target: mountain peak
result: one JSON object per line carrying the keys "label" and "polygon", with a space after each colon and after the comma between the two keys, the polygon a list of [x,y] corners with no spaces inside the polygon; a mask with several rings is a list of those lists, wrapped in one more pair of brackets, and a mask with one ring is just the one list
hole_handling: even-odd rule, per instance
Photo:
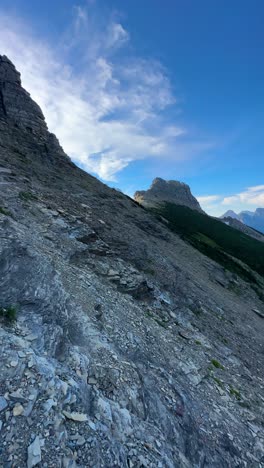
{"label": "mountain peak", "polygon": [[161,178],[157,177],[153,181],[149,189],[145,191],[139,191],[135,192],[134,197],[137,202],[147,207],[154,206],[162,202],[166,202],[187,206],[192,209],[202,212],[201,208],[198,201],[196,199],[192,194],[189,186],[182,182],[175,180],[165,180]]}
{"label": "mountain peak", "polygon": [[222,218],[226,218],[231,217],[231,218],[239,220],[240,219],[238,214],[236,214],[233,210],[230,210],[226,211],[221,217],[220,215],[221,220]]}
{"label": "mountain peak", "polygon": [[21,81],[20,74],[16,69],[14,65],[9,59],[8,57],[4,55],[0,55],[0,84],[9,82],[10,83],[14,83],[18,85],[21,85]]}
{"label": "mountain peak", "polygon": [[49,132],[44,116],[40,107],[31,97],[29,93],[23,87],[21,81],[20,74],[8,57],[4,55],[0,55],[0,140],[5,139],[5,144],[9,144],[11,148],[15,143],[20,147],[20,151],[31,155],[31,163],[38,161],[43,165],[43,158],[46,162],[53,163],[55,162],[60,163],[65,162],[69,163],[69,158],[64,152],[60,145],[58,140],[55,135]]}
{"label": "mountain peak", "polygon": [[220,217],[221,219],[232,218],[262,233],[264,233],[264,208],[258,208],[254,211],[242,211],[238,214],[236,214],[233,210],[229,210]]}
{"label": "mountain peak", "polygon": [[0,118],[10,118],[17,127],[26,129],[32,133],[45,134],[47,131],[47,126],[42,112],[40,108],[31,98],[29,93],[22,87],[20,75],[11,61],[4,55],[0,57]]}

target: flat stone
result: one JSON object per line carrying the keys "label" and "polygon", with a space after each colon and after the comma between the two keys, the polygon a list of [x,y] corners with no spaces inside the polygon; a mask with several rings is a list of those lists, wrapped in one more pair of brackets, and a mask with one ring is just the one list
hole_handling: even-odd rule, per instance
{"label": "flat stone", "polygon": [[254,312],[260,317],[264,319],[264,313],[263,313],[257,309],[255,308],[251,310],[253,310],[253,312]]}
{"label": "flat stone", "polygon": [[57,406],[57,402],[51,398],[47,400],[43,405],[45,411],[48,412],[50,411],[53,406]]}
{"label": "flat stone", "polygon": [[19,403],[18,405],[17,403],[13,409],[13,416],[20,416],[24,411],[24,407]]}
{"label": "flat stone", "polygon": [[86,441],[84,437],[82,436],[81,436],[77,439],[76,443],[79,447],[80,446],[84,445]]}
{"label": "flat stone", "polygon": [[96,426],[92,421],[88,421],[90,422],[88,423],[90,428],[95,431],[96,430]]}
{"label": "flat stone", "polygon": [[178,332],[179,336],[180,336],[185,339],[188,340],[190,340],[192,337],[193,336],[189,333],[185,331],[181,330]]}
{"label": "flat stone", "polygon": [[63,415],[68,419],[72,420],[76,422],[84,422],[88,420],[87,416],[85,414],[76,412],[71,412],[71,413],[67,411],[63,411]]}
{"label": "flat stone", "polygon": [[6,399],[4,397],[0,396],[0,413],[6,409],[8,405]]}
{"label": "flat stone", "polygon": [[39,436],[36,436],[35,440],[32,443],[28,448],[28,453],[27,468],[31,468],[37,465],[41,460],[41,449]]}
{"label": "flat stone", "polygon": [[37,339],[38,337],[38,336],[34,334],[30,334],[26,336],[25,339],[29,341],[33,341]]}
{"label": "flat stone", "polygon": [[176,319],[177,317],[177,316],[174,312],[170,311],[169,313],[171,318]]}
{"label": "flat stone", "polygon": [[34,361],[31,357],[28,363],[28,368],[32,368],[34,365]]}
{"label": "flat stone", "polygon": [[92,385],[96,385],[97,384],[97,380],[95,378],[91,377],[88,379],[88,384]]}
{"label": "flat stone", "polygon": [[27,399],[21,395],[22,394],[18,391],[14,391],[16,392],[13,392],[9,394],[9,398],[14,401],[21,402],[19,403],[27,402]]}
{"label": "flat stone", "polygon": [[54,210],[49,210],[49,214],[51,214],[53,216],[58,216],[59,215],[58,211]]}
{"label": "flat stone", "polygon": [[118,271],[113,269],[110,269],[108,272],[108,276],[118,276],[119,277],[120,276]]}
{"label": "flat stone", "polygon": [[12,367],[16,367],[18,365],[18,361],[13,360],[13,362],[12,360],[10,364],[11,366]]}

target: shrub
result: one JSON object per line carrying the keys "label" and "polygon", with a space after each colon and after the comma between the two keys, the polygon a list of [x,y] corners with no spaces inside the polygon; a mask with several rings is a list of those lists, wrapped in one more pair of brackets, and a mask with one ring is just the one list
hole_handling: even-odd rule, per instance
{"label": "shrub", "polygon": [[5,308],[1,307],[0,308],[0,317],[4,318],[5,320],[9,322],[13,322],[16,320],[17,312],[16,308],[12,305]]}
{"label": "shrub", "polygon": [[224,368],[224,367],[220,362],[215,359],[212,359],[211,362],[213,365],[215,367],[223,370]]}
{"label": "shrub", "polygon": [[7,216],[11,216],[11,215],[10,211],[9,211],[4,208],[0,207],[0,214],[6,215]]}
{"label": "shrub", "polygon": [[223,388],[223,382],[219,379],[217,377],[213,377],[214,381],[216,382],[219,387]]}
{"label": "shrub", "polygon": [[24,201],[36,200],[38,198],[31,192],[22,191],[20,192],[19,193],[19,198]]}
{"label": "shrub", "polygon": [[235,396],[235,397],[237,400],[241,400],[241,395],[239,391],[239,390],[236,389],[231,386],[230,387],[230,395]]}

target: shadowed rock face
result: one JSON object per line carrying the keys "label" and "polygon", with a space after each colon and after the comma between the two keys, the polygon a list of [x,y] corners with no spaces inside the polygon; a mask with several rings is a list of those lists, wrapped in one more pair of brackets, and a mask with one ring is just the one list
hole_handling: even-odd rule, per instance
{"label": "shadowed rock face", "polygon": [[[195,250],[128,197],[108,187],[76,167],[62,150],[55,136],[49,133],[41,111],[21,85],[19,74],[7,58],[0,56],[0,395],[0,466],[89,467],[212,468],[261,467],[264,459],[263,432],[263,359],[264,307],[251,286]],[[17,318],[15,322],[10,321],[15,307]]]}
{"label": "shadowed rock face", "polygon": [[172,180],[166,181],[161,178],[155,178],[152,183],[150,189],[146,191],[137,191],[134,195],[134,199],[139,203],[146,207],[153,207],[162,202],[169,202],[174,204],[187,206],[198,211],[203,212],[198,202],[195,197],[191,194],[190,187],[182,182]]}
{"label": "shadowed rock face", "polygon": [[1,101],[0,114],[10,117],[16,125],[23,127],[29,131],[38,133],[39,135],[47,132],[47,126],[44,117],[40,108],[30,97],[29,93],[22,88],[21,84],[20,73],[16,70],[14,66],[6,56],[0,56],[0,83]]}
{"label": "shadowed rock face", "polygon": [[[0,137],[0,143],[2,142],[4,146],[14,143],[22,153],[25,146],[25,153],[29,154],[29,145],[33,151],[32,143],[36,144],[35,149],[38,147],[36,157],[39,161],[40,153],[54,153],[53,160],[57,162],[57,153],[64,155],[65,159],[68,159],[59,144],[58,140],[53,134],[49,132],[42,112],[40,108],[31,98],[29,93],[22,87],[21,82],[20,74],[10,60],[5,56],[0,56],[0,118],[2,121],[8,121],[9,127],[5,133],[1,132]],[[20,137],[24,142],[20,148],[21,141],[14,141],[15,136],[14,129],[21,129]],[[40,165],[44,166],[43,158]],[[42,150],[39,151],[40,146],[42,146]],[[50,161],[50,157],[45,158]],[[1,138],[5,138],[4,142]],[[41,167],[38,171],[41,172]]]}

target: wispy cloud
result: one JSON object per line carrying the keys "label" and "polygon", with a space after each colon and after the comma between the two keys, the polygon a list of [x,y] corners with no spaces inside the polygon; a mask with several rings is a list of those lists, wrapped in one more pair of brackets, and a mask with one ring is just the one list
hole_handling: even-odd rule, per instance
{"label": "wispy cloud", "polygon": [[264,185],[258,185],[256,186],[252,186],[247,188],[243,191],[229,196],[211,195],[205,196],[198,196],[197,198],[201,205],[204,210],[211,214],[217,215],[222,214],[227,209],[231,209],[237,212],[248,209],[252,209],[253,210],[258,207],[264,207]]}
{"label": "wispy cloud", "polygon": [[177,105],[177,99],[174,95],[171,84],[166,71],[160,63],[152,59],[123,53],[130,48],[130,34],[121,23],[111,17],[99,20],[92,14],[92,7],[88,10],[76,5],[71,23],[55,47],[46,39],[42,38],[20,19],[12,17],[0,12],[0,35],[1,53],[7,55],[21,72],[23,85],[42,108],[50,130],[56,134],[65,150],[77,164],[81,165],[84,169],[95,173],[105,180],[115,180],[117,174],[133,161],[149,158],[155,158],[159,160],[180,160],[191,157],[213,146],[209,141],[197,141],[189,134],[187,129],[168,119],[167,112],[170,107]]}
{"label": "wispy cloud", "polygon": [[214,203],[214,202],[219,200],[222,198],[218,195],[211,195],[207,196],[201,196],[197,197],[197,199],[199,202],[200,203],[206,205]]}
{"label": "wispy cloud", "polygon": [[257,185],[259,186],[248,187],[246,190],[234,195],[230,196],[231,197],[226,197],[222,200],[222,204],[228,206],[233,204],[242,203],[246,205],[256,205],[260,207],[264,206],[264,185]]}

